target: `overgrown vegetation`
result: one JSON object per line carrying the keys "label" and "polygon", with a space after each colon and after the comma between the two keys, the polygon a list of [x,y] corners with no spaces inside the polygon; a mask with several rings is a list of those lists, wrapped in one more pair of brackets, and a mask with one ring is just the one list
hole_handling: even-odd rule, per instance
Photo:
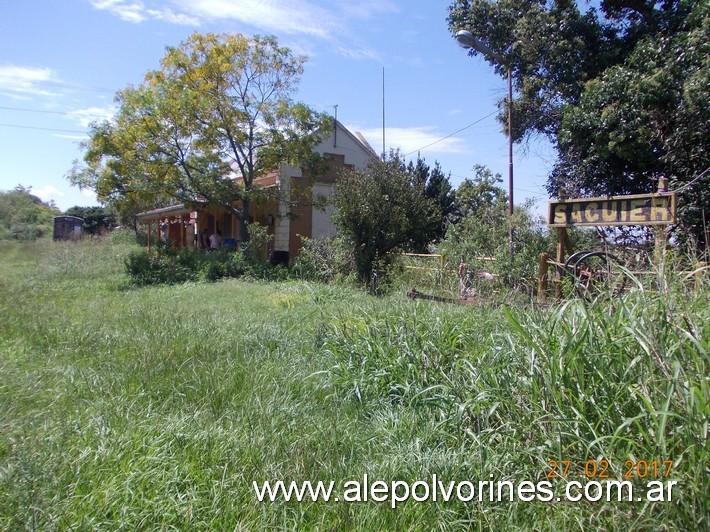
{"label": "overgrown vegetation", "polygon": [[[407,299],[399,292],[376,298],[335,283],[225,281],[127,289],[123,262],[136,247],[118,239],[75,243],[0,243],[0,309],[4,318],[0,344],[0,528],[177,529],[459,529],[463,527],[508,530],[591,528],[704,529],[710,517],[707,503],[709,398],[708,343],[710,317],[707,280],[698,289],[669,277],[653,291],[634,290],[620,299],[577,300],[546,308],[442,305]],[[313,501],[258,503],[251,483],[269,480],[334,480],[338,486],[367,474],[371,480],[429,480],[435,473],[441,480],[540,480],[546,478],[549,459],[571,460],[578,469],[588,459],[609,461],[614,480],[624,473],[624,460],[674,460],[669,479],[677,481],[671,502],[406,502],[392,510],[388,504]]]}
{"label": "overgrown vegetation", "polygon": [[[675,476],[683,487],[684,502],[641,508],[637,503],[601,503],[593,512],[593,528],[615,528],[624,514],[635,529],[664,527],[694,529],[709,518],[705,498],[710,450],[706,437],[710,418],[710,381],[707,376],[708,352],[707,298],[690,297],[684,287],[674,284],[672,292],[661,295],[637,292],[619,300],[571,301],[549,311],[532,312],[506,307],[487,313],[452,310],[432,316],[411,309],[379,313],[333,327],[324,344],[335,363],[330,373],[335,390],[371,411],[391,407],[430,409],[439,415],[439,425],[476,455],[475,477],[519,478],[524,470],[528,476],[539,475],[549,460],[572,460],[575,475],[582,474],[586,459],[611,463],[609,478],[622,479],[630,461],[674,460]],[[649,478],[634,478],[635,486],[641,491]]]}
{"label": "overgrown vegetation", "polygon": [[[289,271],[284,267],[271,265],[265,255],[266,246],[272,237],[268,235],[265,227],[255,223],[249,225],[250,241],[237,248],[224,247],[209,251],[194,247],[176,247],[167,242],[159,241],[152,250],[143,249],[134,251],[125,258],[125,269],[133,286],[159,285],[164,284],[170,285],[194,281],[215,281],[227,278],[242,278],[269,280],[284,279],[289,276]],[[112,235],[111,240],[124,240],[129,234],[125,231],[117,231]]]}
{"label": "overgrown vegetation", "polygon": [[132,252],[125,260],[125,267],[131,283],[137,286],[157,285],[164,284],[170,285],[193,281],[215,281],[225,278],[236,278],[243,277],[261,279],[272,279],[285,278],[289,271],[282,267],[273,267],[266,261],[258,257],[251,256],[247,249],[229,250],[225,248],[208,253],[195,248],[176,249],[169,246],[160,246],[155,252],[149,253],[144,250]]}
{"label": "overgrown vegetation", "polygon": [[68,209],[65,214],[69,216],[75,216],[83,219],[82,229],[85,234],[95,236],[104,234],[111,230],[116,224],[116,217],[110,208],[99,206],[85,207],[79,206],[75,206]]}
{"label": "overgrown vegetation", "polygon": [[31,241],[53,233],[53,218],[61,213],[52,202],[46,203],[31,193],[31,189],[18,185],[13,191],[0,191],[0,240],[8,240]]}
{"label": "overgrown vegetation", "polygon": [[412,171],[407,170],[398,153],[391,153],[388,159],[382,161],[378,159],[372,160],[365,170],[348,170],[341,175],[335,185],[333,201],[335,208],[333,218],[338,230],[338,240],[352,256],[352,262],[358,281],[372,292],[379,291],[379,284],[376,279],[385,276],[390,265],[399,252],[419,246],[433,238],[432,225],[441,220],[440,207],[432,197],[427,197],[424,186]]}

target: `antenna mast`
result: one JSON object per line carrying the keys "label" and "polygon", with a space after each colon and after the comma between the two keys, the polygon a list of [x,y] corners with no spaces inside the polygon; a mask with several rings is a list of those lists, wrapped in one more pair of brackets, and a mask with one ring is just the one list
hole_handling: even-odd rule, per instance
{"label": "antenna mast", "polygon": [[383,66],[382,71],[382,158],[384,161],[386,155],[385,148],[385,69]]}
{"label": "antenna mast", "polygon": [[334,109],[334,123],[333,127],[334,137],[334,143],[333,147],[336,148],[337,146],[337,123],[338,117],[337,119],[338,104],[334,104],[336,105],[333,105]]}

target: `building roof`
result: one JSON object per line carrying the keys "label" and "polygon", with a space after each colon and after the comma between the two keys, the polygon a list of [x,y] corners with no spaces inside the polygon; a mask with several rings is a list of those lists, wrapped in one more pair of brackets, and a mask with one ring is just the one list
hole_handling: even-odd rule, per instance
{"label": "building roof", "polygon": [[188,214],[194,211],[194,207],[183,204],[179,204],[171,206],[155,209],[154,210],[146,211],[136,214],[136,217],[140,220],[150,220],[157,219],[168,216],[173,216],[183,214]]}

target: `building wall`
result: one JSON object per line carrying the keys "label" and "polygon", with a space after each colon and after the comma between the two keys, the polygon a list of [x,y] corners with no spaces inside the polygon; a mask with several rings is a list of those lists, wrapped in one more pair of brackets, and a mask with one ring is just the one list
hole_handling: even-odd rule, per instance
{"label": "building wall", "polygon": [[323,209],[317,206],[322,197],[331,199],[334,191],[334,185],[325,183],[316,183],[313,187],[313,201],[314,205],[312,209],[312,223],[311,238],[315,239],[322,238],[328,238],[336,235],[336,230],[335,225],[332,220],[332,215],[336,208],[329,202]]}
{"label": "building wall", "polygon": [[54,220],[53,236],[54,240],[77,240],[81,238],[82,232],[83,219],[72,216],[56,216]]}
{"label": "building wall", "polygon": [[290,190],[291,186],[290,179],[279,179],[280,192],[279,197],[281,198],[278,205],[277,214],[275,221],[274,236],[274,249],[276,250],[288,252],[289,246],[290,223],[290,219],[288,215],[289,209],[289,204],[288,199],[290,196]]}
{"label": "building wall", "polygon": [[328,171],[314,182],[298,168],[285,165],[279,170],[279,176],[282,198],[290,198],[290,201],[282,200],[279,205],[275,229],[274,249],[289,252],[289,260],[293,260],[302,246],[301,236],[312,238],[322,238],[336,235],[336,227],[332,220],[334,208],[331,204],[322,208],[317,205],[319,196],[332,197],[335,181],[342,170],[351,169],[363,170],[373,158],[378,156],[370,148],[364,145],[353,135],[339,124],[337,134],[332,134],[316,147],[315,151],[323,155],[329,155],[332,159]]}

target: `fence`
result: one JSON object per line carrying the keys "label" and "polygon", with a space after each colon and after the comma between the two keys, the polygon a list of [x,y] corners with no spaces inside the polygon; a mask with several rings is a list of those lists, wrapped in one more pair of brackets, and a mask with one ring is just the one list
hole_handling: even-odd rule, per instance
{"label": "fence", "polygon": [[[409,288],[415,288],[450,297],[459,297],[461,293],[461,286],[462,274],[459,260],[453,261],[440,254],[425,254],[401,253],[403,267],[406,277],[405,281]],[[478,273],[489,270],[496,259],[492,257],[474,257],[469,265]],[[481,288],[489,286],[489,282],[479,283],[479,277],[475,275],[473,281],[473,292],[480,292]]]}

